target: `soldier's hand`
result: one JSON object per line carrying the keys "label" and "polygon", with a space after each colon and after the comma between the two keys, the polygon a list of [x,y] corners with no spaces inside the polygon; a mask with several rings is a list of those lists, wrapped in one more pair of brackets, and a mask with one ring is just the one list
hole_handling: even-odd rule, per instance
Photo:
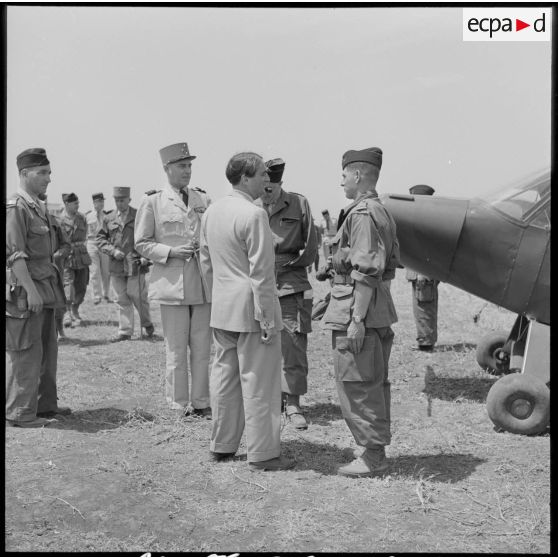
{"label": "soldier's hand", "polygon": [[43,308],[43,300],[42,298],[36,289],[30,289],[27,293],[27,301],[28,309],[32,312],[40,312]]}
{"label": "soldier's hand", "polygon": [[351,320],[347,332],[347,336],[351,350],[353,354],[357,354],[361,351],[364,341],[365,331],[365,327],[362,322],[356,323]]}
{"label": "soldier's hand", "polygon": [[183,259],[185,260],[191,258],[195,250],[194,246],[190,244],[186,245],[182,245],[170,248],[169,257]]}
{"label": "soldier's hand", "polygon": [[140,266],[143,267],[147,267],[152,263],[147,258],[141,257],[140,260]]}
{"label": "soldier's hand", "polygon": [[261,342],[268,345],[272,343],[274,339],[277,334],[277,332],[276,328],[270,328],[268,329],[263,329],[262,332],[261,338]]}
{"label": "soldier's hand", "polygon": [[125,258],[125,254],[120,250],[119,249],[115,249],[113,253],[113,256],[116,260],[120,261],[124,259]]}

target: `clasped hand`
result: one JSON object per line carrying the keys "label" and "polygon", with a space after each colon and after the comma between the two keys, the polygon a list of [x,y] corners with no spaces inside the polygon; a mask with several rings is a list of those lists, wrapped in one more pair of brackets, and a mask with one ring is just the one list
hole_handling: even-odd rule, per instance
{"label": "clasped hand", "polygon": [[347,336],[350,349],[353,354],[358,354],[361,350],[364,342],[365,332],[365,327],[362,322],[358,323],[351,321],[347,330]]}

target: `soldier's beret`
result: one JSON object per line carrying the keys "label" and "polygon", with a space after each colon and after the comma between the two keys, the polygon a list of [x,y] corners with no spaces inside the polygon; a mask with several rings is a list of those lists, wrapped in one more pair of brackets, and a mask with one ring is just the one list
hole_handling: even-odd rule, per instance
{"label": "soldier's beret", "polygon": [[103,193],[96,193],[92,195],[92,197],[93,201],[98,200],[105,200]]}
{"label": "soldier's beret", "polygon": [[421,185],[417,185],[413,186],[409,189],[410,194],[415,195],[432,195],[435,191],[433,188],[427,185],[419,184]]}
{"label": "soldier's beret", "polygon": [[113,187],[113,196],[114,198],[123,197],[129,197],[130,195],[130,187],[124,186],[115,186],[117,187]]}
{"label": "soldier's beret", "polygon": [[69,203],[73,202],[78,201],[78,198],[75,193],[70,193],[68,194],[62,194],[62,199],[64,203]]}
{"label": "soldier's beret", "polygon": [[196,158],[196,156],[190,154],[187,143],[183,142],[179,143],[173,144],[163,148],[159,150],[160,155],[163,165],[165,165],[186,159],[187,160],[192,160]]}
{"label": "soldier's beret", "polygon": [[18,155],[16,159],[18,170],[19,172],[23,169],[37,166],[41,166],[50,164],[50,163],[47,157],[45,149],[41,148],[31,148],[22,152]]}
{"label": "soldier's beret", "polygon": [[267,172],[271,183],[277,183],[281,181],[284,172],[285,166],[285,162],[280,158],[276,158],[268,161],[266,163]]}
{"label": "soldier's beret", "polygon": [[373,147],[360,150],[350,150],[345,153],[342,158],[342,168],[345,168],[349,164],[355,162],[363,162],[371,164],[375,166],[379,169],[381,169],[382,163],[382,156],[383,154],[381,149],[377,147]]}

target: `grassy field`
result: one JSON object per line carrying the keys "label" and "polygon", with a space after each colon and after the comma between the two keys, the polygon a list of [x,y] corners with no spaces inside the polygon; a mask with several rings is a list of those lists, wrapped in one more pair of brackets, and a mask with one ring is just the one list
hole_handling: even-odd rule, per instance
{"label": "grassy field", "polygon": [[[436,351],[430,354],[413,351],[415,333],[409,286],[400,270],[392,286],[399,317],[391,362],[393,440],[387,451],[390,468],[384,478],[350,479],[335,475],[338,464],[350,461],[354,442],[339,412],[333,377],[329,334],[316,324],[309,342],[309,390],[303,401],[311,427],[302,433],[285,424],[282,433],[283,453],[298,460],[296,468],[285,472],[250,472],[245,459],[229,463],[208,462],[209,421],[181,419],[166,407],[163,395],[164,342],[138,339],[111,345],[106,342],[116,331],[116,305],[93,305],[89,298],[80,310],[86,326],[68,330],[70,342],[59,347],[59,404],[72,406],[75,414],[42,430],[6,429],[6,501],[5,550],[9,553],[144,552],[243,553],[468,553],[541,554],[550,552],[550,434],[528,437],[495,431],[485,411],[485,397],[495,378],[477,368],[474,346],[484,333],[512,327],[514,315],[489,304],[476,322],[472,318],[484,305],[483,301],[447,285],[440,285],[439,341]],[[157,333],[161,333],[159,310],[152,307]],[[315,283],[315,296],[325,292],[325,284]]]}

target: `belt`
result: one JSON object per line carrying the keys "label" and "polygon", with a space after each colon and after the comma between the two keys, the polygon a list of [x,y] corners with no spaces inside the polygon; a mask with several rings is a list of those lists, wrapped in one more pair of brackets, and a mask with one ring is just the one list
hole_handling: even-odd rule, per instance
{"label": "belt", "polygon": [[340,274],[336,274],[333,278],[333,282],[334,284],[338,284],[353,285],[354,283],[354,279],[349,275]]}
{"label": "belt", "polygon": [[76,242],[71,242],[71,246],[83,246],[85,245],[85,241],[74,241]]}
{"label": "belt", "polygon": [[275,254],[275,263],[278,264],[282,264],[287,263],[291,261],[299,256],[299,253],[295,252],[293,253],[285,253]]}

